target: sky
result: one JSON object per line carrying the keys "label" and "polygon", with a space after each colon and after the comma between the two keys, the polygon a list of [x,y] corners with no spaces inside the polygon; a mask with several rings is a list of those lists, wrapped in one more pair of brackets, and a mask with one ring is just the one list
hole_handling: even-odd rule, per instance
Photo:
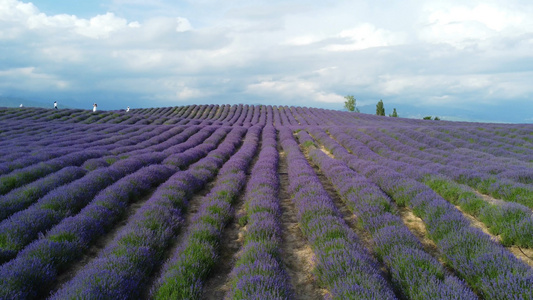
{"label": "sky", "polygon": [[0,97],[15,97],[71,107],[91,109],[95,101],[102,110],[149,107],[163,107],[196,104],[261,104],[315,107],[341,110],[344,106],[344,96],[353,95],[361,112],[374,114],[377,102],[382,98],[388,115],[395,107],[400,117],[419,118],[430,115],[454,121],[533,123],[533,4],[528,0],[489,1],[357,0],[339,1],[319,0],[223,0],[172,1],[168,0],[41,0],[31,1],[0,0]]}

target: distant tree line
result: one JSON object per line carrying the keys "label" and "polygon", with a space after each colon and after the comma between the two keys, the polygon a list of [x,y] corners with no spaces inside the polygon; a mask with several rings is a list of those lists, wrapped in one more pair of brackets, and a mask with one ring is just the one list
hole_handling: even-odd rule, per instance
{"label": "distant tree line", "polygon": [[[356,106],[356,100],[354,96],[352,95],[348,95],[344,97],[346,99],[344,107],[349,111],[354,112],[360,112],[358,108]],[[385,110],[384,105],[382,99],[380,99],[376,106],[376,115],[381,116],[385,116]],[[392,114],[389,114],[389,117],[398,117],[398,115],[396,109],[397,108],[393,108],[393,110]]]}
{"label": "distant tree line", "polygon": [[[358,108],[356,106],[356,100],[354,96],[352,95],[348,95],[343,98],[345,98],[345,102],[344,106],[348,111],[353,112],[360,112]],[[379,116],[385,116],[385,109],[384,104],[382,99],[380,99],[378,103],[376,105],[376,115]],[[434,117],[430,116],[426,116],[422,118],[425,120],[440,120],[440,118],[436,116]],[[393,112],[388,116],[391,117],[398,117],[398,112],[397,114],[396,108],[393,108]]]}

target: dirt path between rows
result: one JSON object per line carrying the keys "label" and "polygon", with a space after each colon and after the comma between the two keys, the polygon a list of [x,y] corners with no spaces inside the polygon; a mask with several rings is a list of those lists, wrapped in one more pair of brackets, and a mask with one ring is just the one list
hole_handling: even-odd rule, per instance
{"label": "dirt path between rows", "polygon": [[201,299],[216,300],[223,299],[230,289],[231,287],[230,280],[230,274],[238,257],[239,250],[241,250],[243,245],[243,236],[241,233],[242,227],[239,225],[237,216],[242,214],[245,201],[244,193],[243,191],[233,205],[235,209],[236,213],[232,219],[227,225],[224,230],[220,241],[218,262],[211,272],[211,274],[204,284]]}
{"label": "dirt path between rows", "polygon": [[282,210],[281,222],[282,220],[282,253],[281,257],[283,266],[289,276],[295,299],[324,299],[326,291],[318,287],[312,272],[315,264],[314,259],[314,255],[311,248],[304,237],[298,224],[296,213],[297,209],[291,199],[289,191],[289,187],[287,163],[285,153],[279,148],[280,158],[280,164],[278,169],[280,181],[280,202]]}
{"label": "dirt path between rows", "polygon": [[186,211],[184,212],[185,216],[183,223],[180,228],[174,239],[170,243],[165,252],[165,256],[162,262],[164,262],[153,271],[151,276],[146,285],[146,288],[143,294],[140,298],[143,299],[150,299],[150,290],[162,274],[164,265],[166,261],[170,259],[174,253],[176,249],[182,242],[184,238],[188,228],[192,223],[194,217],[198,211],[202,204],[203,199],[211,190],[215,183],[213,180],[205,185],[203,189],[196,193],[190,198]]}
{"label": "dirt path between rows", "polygon": [[441,264],[445,264],[444,260],[441,258],[441,254],[433,240],[431,240],[428,236],[427,230],[424,221],[413,213],[412,210],[406,207],[398,207],[399,214],[403,222],[407,227],[418,239],[422,244],[424,251],[436,258]]}
{"label": "dirt path between rows", "polygon": [[238,198],[233,205],[235,212],[233,218],[227,225],[224,230],[220,241],[218,262],[207,279],[203,287],[202,295],[202,299],[211,300],[216,300],[223,299],[229,291],[231,287],[230,276],[231,271],[232,271],[242,249],[244,241],[243,228],[239,223],[238,216],[245,213],[244,207],[246,200],[245,196],[247,184],[250,178],[250,173],[258,159],[262,146],[262,141],[259,140],[256,153],[249,166],[245,184],[242,189]]}

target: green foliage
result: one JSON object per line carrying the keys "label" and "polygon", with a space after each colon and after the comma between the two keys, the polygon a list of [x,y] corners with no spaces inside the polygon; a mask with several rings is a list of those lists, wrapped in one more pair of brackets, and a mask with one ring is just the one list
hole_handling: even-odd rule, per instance
{"label": "green foliage", "polygon": [[356,108],[356,100],[354,96],[352,95],[348,95],[344,97],[346,99],[344,107],[349,111],[354,112],[359,112],[359,110],[360,109]]}
{"label": "green foliage", "polygon": [[397,108],[393,108],[393,110],[392,114],[389,114],[389,117],[398,117],[398,115],[396,109]]}
{"label": "green foliage", "polygon": [[423,117],[423,120],[432,120],[432,117],[430,116],[427,116]]}
{"label": "green foliage", "polygon": [[306,148],[308,148],[312,146],[317,146],[312,142],[314,141],[307,141],[303,143],[303,147]]}
{"label": "green foliage", "polygon": [[376,115],[381,116],[385,116],[385,110],[384,105],[382,100],[380,99],[381,100],[377,103],[376,108]]}

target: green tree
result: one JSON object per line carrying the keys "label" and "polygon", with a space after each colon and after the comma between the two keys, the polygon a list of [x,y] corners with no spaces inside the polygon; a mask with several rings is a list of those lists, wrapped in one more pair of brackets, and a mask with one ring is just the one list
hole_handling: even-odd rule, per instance
{"label": "green tree", "polygon": [[426,116],[422,118],[425,120],[430,120],[433,118],[430,116]]}
{"label": "green tree", "polygon": [[398,117],[398,115],[396,109],[397,108],[393,108],[393,110],[392,114],[389,114],[389,117]]}
{"label": "green tree", "polygon": [[356,100],[354,96],[352,95],[348,95],[344,97],[346,99],[344,107],[349,111],[352,111],[359,112],[359,110],[356,106]]}
{"label": "green tree", "polygon": [[381,116],[385,116],[385,111],[383,102],[380,98],[380,101],[377,103],[376,108],[376,115]]}

